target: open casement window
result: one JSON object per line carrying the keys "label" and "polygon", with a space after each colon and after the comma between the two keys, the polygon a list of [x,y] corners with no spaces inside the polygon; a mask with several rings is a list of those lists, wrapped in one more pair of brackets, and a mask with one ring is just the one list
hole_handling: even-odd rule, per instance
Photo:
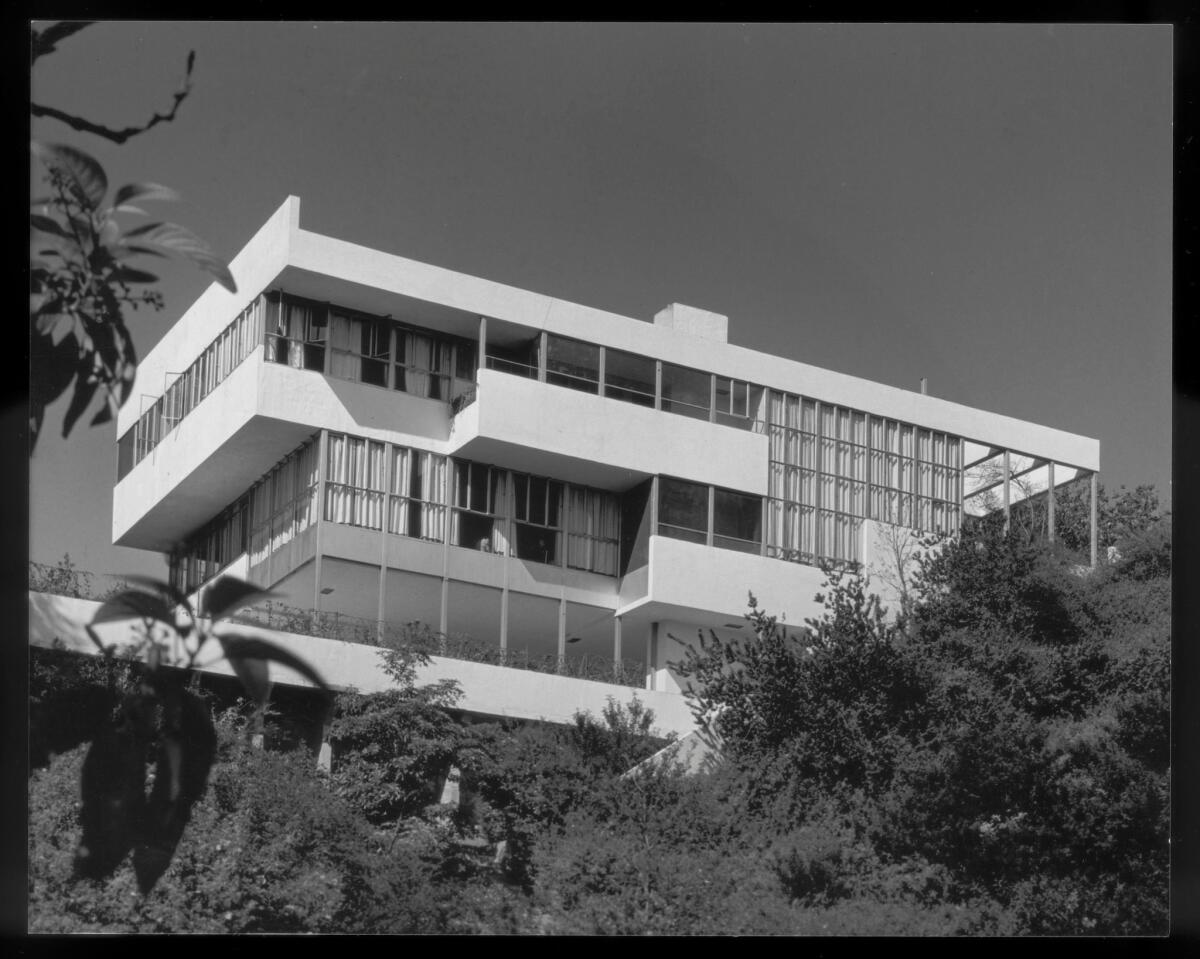
{"label": "open casement window", "polygon": [[562,483],[542,477],[513,473],[514,538],[515,554],[519,559],[554,565],[560,563],[561,518],[564,487]]}
{"label": "open casement window", "polygon": [[599,368],[600,348],[595,345],[551,334],[547,336],[546,382],[586,392],[597,393],[599,389]]}
{"label": "open casement window", "polygon": [[450,542],[455,545],[487,552],[508,554],[508,473],[504,470],[471,462],[455,460],[453,464],[453,507],[451,515]]}
{"label": "open casement window", "polygon": [[604,396],[651,408],[655,406],[656,376],[656,362],[652,359],[615,349],[605,349],[605,377]]}
{"label": "open casement window", "polygon": [[662,392],[661,409],[703,420],[710,420],[712,380],[711,374],[663,362],[662,367]]}
{"label": "open casement window", "polygon": [[448,458],[430,452],[394,447],[392,451],[391,485],[388,510],[388,529],[390,533],[439,542],[444,540],[446,529],[446,492],[448,472]]}
{"label": "open casement window", "polygon": [[709,486],[666,477],[659,477],[659,490],[658,534],[701,544],[708,544],[708,512]]}
{"label": "open casement window", "polygon": [[328,328],[328,311],[325,305],[285,296],[278,309],[274,328],[266,331],[266,361],[281,363],[295,368],[324,371],[326,344]]}

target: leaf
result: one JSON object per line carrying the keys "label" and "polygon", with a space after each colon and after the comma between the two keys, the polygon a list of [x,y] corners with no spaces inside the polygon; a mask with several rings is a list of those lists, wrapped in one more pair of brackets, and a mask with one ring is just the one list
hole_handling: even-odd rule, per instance
{"label": "leaf", "polygon": [[268,702],[271,684],[268,663],[265,659],[226,654],[235,674],[242,684],[248,696],[257,707],[262,707]]}
{"label": "leaf", "polygon": [[117,190],[114,199],[114,207],[120,207],[133,200],[144,201],[177,201],[181,198],[178,193],[169,187],[157,183],[147,182],[128,184],[123,186]]}
{"label": "leaf", "polygon": [[208,244],[189,230],[177,224],[161,222],[140,226],[124,234],[124,239],[137,239],[139,243],[161,247],[189,259],[198,266],[211,274],[224,288],[236,294],[237,288],[227,265],[214,254]]}
{"label": "leaf", "polygon": [[255,585],[231,576],[223,576],[205,589],[201,598],[200,609],[201,615],[215,620],[238,608],[269,598],[276,595]]}
{"label": "leaf", "polygon": [[39,315],[36,322],[36,328],[39,334],[50,337],[52,343],[56,346],[72,331],[74,323],[74,318],[68,314],[57,313]]}
{"label": "leaf", "polygon": [[64,417],[62,431],[63,438],[67,438],[71,430],[78,419],[91,403],[99,384],[95,380],[88,381],[81,375],[77,375],[75,382],[75,389],[70,403]]}
{"label": "leaf", "polygon": [[329,690],[328,686],[318,672],[305,661],[288,650],[272,642],[256,637],[225,633],[216,636],[232,665],[234,657],[242,659],[259,659],[277,662],[294,670],[324,690]]}
{"label": "leaf", "polygon": [[140,585],[163,595],[176,605],[184,608],[190,617],[194,619],[195,615],[187,596],[172,584],[155,578],[138,574],[124,574],[119,578],[130,585]]}
{"label": "leaf", "polygon": [[30,225],[40,232],[58,236],[68,240],[73,240],[69,232],[57,221],[50,217],[37,214],[31,214],[30,219]]}
{"label": "leaf", "polygon": [[94,211],[103,200],[108,187],[106,174],[100,164],[88,154],[76,148],[62,144],[44,144],[34,141],[31,145],[31,150],[47,167],[61,171],[74,184],[79,199],[89,210]]}
{"label": "leaf", "polygon": [[166,255],[160,250],[150,247],[134,244],[128,244],[124,242],[124,238],[120,238],[110,249],[111,254],[115,260],[126,259],[134,255],[151,255],[165,259]]}
{"label": "leaf", "polygon": [[158,277],[147,272],[128,267],[119,267],[110,274],[116,280],[123,283],[146,284],[158,282]]}
{"label": "leaf", "polygon": [[163,599],[150,593],[138,590],[126,590],[105,601],[92,618],[92,625],[138,617],[156,620],[174,626],[174,617],[171,609]]}

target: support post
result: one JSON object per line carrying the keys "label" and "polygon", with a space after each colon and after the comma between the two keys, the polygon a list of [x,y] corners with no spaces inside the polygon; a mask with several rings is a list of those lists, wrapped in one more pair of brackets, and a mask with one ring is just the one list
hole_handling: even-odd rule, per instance
{"label": "support post", "polygon": [[[477,361],[477,372],[486,368],[487,330],[487,320],[486,316],[480,316],[479,321],[479,337]],[[478,383],[478,374],[476,380]]]}
{"label": "support post", "polygon": [[547,331],[542,330],[539,335],[538,366],[538,378],[539,382],[546,382],[547,359],[548,337]]}
{"label": "support post", "polygon": [[565,668],[566,649],[565,651],[566,637],[567,603],[565,597],[560,597],[558,613],[557,640],[557,658],[556,671],[560,674],[564,672]]}
{"label": "support post", "polygon": [[318,476],[316,528],[314,536],[314,598],[312,607],[315,615],[321,611],[322,568],[323,535],[328,457],[328,430],[321,431],[318,447]]}
{"label": "support post", "polygon": [[1092,471],[1090,478],[1090,564],[1094,568],[1097,564],[1098,542],[1098,472]]}
{"label": "support post", "polygon": [[1049,542],[1054,543],[1056,534],[1055,525],[1056,516],[1055,515],[1055,464],[1051,461],[1048,465],[1047,515],[1047,522],[1048,538]]}
{"label": "support post", "polygon": [[622,674],[622,618],[619,616],[615,616],[613,621],[614,623],[613,638],[613,667],[614,679],[620,681]]}

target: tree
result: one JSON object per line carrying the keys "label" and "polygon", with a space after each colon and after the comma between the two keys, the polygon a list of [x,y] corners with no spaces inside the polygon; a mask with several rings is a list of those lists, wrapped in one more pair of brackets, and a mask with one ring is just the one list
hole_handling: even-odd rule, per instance
{"label": "tree", "polygon": [[[30,223],[30,404],[31,454],[42,426],[46,407],[75,385],[63,423],[64,438],[102,389],[105,402],[90,421],[93,426],[112,420],[131,394],[138,361],[123,310],[146,306],[163,309],[162,293],[149,288],[158,277],[129,263],[134,257],[177,254],[212,274],[223,287],[236,293],[236,285],[227,265],[199,237],[178,224],[156,220],[123,230],[122,218],[147,215],[135,204],[177,199],[175,192],[157,183],[134,183],[118,188],[107,205],[108,179],[101,165],[84,151],[68,145],[33,142],[30,149],[43,166],[50,194],[32,199]],[[60,121],[71,127],[120,144],[162,122],[170,122],[189,93],[195,52],[189,54],[185,79],[168,113],[156,113],[143,125],[114,129],[39,103],[31,103],[31,115]],[[57,43],[89,25],[90,21],[64,22],[31,33],[33,62],[53,52]]]}

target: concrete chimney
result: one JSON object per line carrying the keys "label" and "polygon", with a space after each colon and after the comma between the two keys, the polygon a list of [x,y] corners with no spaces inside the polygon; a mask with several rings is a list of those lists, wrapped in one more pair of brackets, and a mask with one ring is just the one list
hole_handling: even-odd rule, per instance
{"label": "concrete chimney", "polygon": [[727,344],[728,320],[727,316],[673,302],[654,316],[654,325]]}

